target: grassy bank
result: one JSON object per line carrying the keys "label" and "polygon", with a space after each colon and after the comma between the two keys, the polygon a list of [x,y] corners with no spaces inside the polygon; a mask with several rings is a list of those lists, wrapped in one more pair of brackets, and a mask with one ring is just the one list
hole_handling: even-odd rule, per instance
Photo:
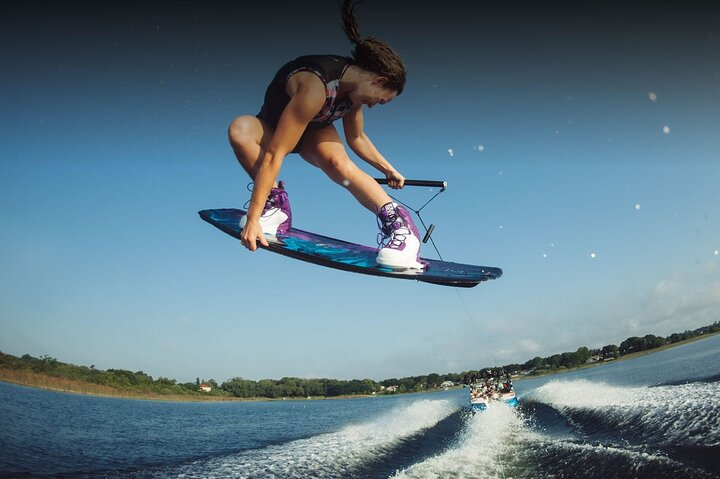
{"label": "grassy bank", "polygon": [[68,393],[72,393],[108,397],[136,399],[176,401],[240,401],[241,399],[230,396],[226,397],[194,395],[162,394],[146,391],[128,390],[106,386],[78,380],[57,377],[25,370],[13,370],[0,368],[0,381],[26,386]]}
{"label": "grassy bank", "polygon": [[302,400],[348,399],[352,398],[375,397],[366,395],[345,395],[329,397],[320,396],[308,398],[268,398],[264,397],[246,398],[240,398],[232,396],[213,396],[200,393],[196,394],[160,394],[148,391],[129,390],[100,385],[83,381],[63,378],[22,370],[13,370],[0,368],[0,381],[25,386],[67,393],[128,399],[169,401],[182,402],[248,402],[269,401]]}

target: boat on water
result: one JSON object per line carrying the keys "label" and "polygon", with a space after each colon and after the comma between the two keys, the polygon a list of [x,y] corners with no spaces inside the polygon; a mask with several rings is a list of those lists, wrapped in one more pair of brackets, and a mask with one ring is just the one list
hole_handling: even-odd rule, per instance
{"label": "boat on water", "polygon": [[514,408],[518,405],[518,400],[513,387],[511,378],[509,374],[504,372],[496,373],[491,372],[480,378],[474,378],[470,383],[470,407],[473,413],[486,410],[494,405],[503,403]]}

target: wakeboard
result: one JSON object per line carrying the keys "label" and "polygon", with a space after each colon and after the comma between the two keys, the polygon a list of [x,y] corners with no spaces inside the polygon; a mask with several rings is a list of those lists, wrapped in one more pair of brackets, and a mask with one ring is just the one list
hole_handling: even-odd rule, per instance
{"label": "wakeboard", "polygon": [[[377,248],[370,247],[324,236],[291,227],[284,235],[265,235],[270,246],[266,247],[257,242],[260,248],[296,259],[327,267],[356,273],[401,279],[406,279],[441,285],[461,287],[473,287],[484,281],[498,278],[503,274],[500,268],[464,264],[421,258],[428,266],[423,270],[410,269],[398,270],[378,265],[375,260],[377,255]],[[198,212],[201,218],[231,236],[240,239],[242,230],[239,225],[240,220],[247,212],[237,209],[212,209]]]}

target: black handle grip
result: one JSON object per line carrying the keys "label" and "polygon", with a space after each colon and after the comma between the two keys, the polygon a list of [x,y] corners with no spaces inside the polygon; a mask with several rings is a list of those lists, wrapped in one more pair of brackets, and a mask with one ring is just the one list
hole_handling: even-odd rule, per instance
{"label": "black handle grip", "polygon": [[[438,187],[443,189],[447,189],[447,182],[443,181],[425,180],[420,180],[406,179],[404,183],[405,186],[435,187]],[[375,181],[380,184],[384,185],[388,184],[388,180],[385,178],[375,178]]]}

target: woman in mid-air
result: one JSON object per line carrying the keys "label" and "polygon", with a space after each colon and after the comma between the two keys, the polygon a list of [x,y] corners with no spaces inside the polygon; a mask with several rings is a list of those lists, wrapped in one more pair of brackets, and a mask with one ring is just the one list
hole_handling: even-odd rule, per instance
{"label": "woman in mid-air", "polygon": [[419,259],[420,243],[417,230],[407,210],[396,203],[372,177],[358,168],[349,157],[333,122],[341,118],[347,144],[358,156],[386,176],[389,186],[396,189],[403,188],[405,179],[381,154],[363,131],[363,105],[369,108],[389,102],[402,92],[406,78],[405,68],[399,56],[386,44],[373,37],[360,38],[352,0],[344,0],[341,8],[344,31],[355,47],[350,58],[332,55],[316,55],[299,57],[282,66],[267,89],[260,113],[255,116],[246,115],[236,118],[229,127],[229,139],[237,159],[254,182],[248,213],[241,222],[243,244],[252,251],[257,250],[257,242],[267,246],[264,234],[283,234],[291,225],[291,210],[284,186],[277,178],[284,158],[291,153],[299,153],[304,160],[322,170],[330,179],[346,188],[366,208],[377,215],[382,238],[377,258],[377,264],[395,268],[424,268]]}

